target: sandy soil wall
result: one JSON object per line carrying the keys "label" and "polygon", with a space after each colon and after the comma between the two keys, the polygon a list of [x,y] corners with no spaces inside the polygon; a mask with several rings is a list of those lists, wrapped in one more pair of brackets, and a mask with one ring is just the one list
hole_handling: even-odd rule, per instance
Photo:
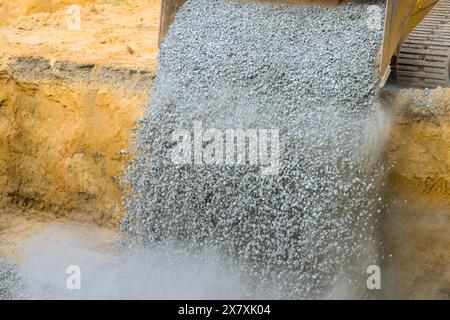
{"label": "sandy soil wall", "polygon": [[403,91],[397,97],[397,105],[399,112],[396,118],[386,152],[388,159],[393,165],[386,190],[389,201],[389,212],[383,224],[384,228],[383,240],[385,249],[384,283],[385,287],[384,293],[387,298],[440,299],[450,299],[450,124],[450,89],[438,89],[430,91]]}
{"label": "sandy soil wall", "polygon": [[122,171],[129,157],[127,149],[131,141],[131,132],[137,120],[142,114],[154,76],[147,70],[135,70],[81,65],[65,62],[51,64],[49,60],[32,58],[9,59],[8,69],[0,72],[0,197],[3,202],[52,211],[59,215],[77,212],[77,220],[91,220],[103,224],[116,221],[120,216],[120,199],[119,182]]}
{"label": "sandy soil wall", "polygon": [[[120,196],[118,181],[129,156],[124,150],[129,146],[132,128],[143,111],[155,75],[160,7],[160,0],[18,0],[0,0],[0,202],[3,208],[15,210],[14,206],[29,212],[46,212],[80,221],[93,221],[103,225],[115,225],[120,217]],[[72,3],[80,6],[81,29],[68,31],[66,7]]]}

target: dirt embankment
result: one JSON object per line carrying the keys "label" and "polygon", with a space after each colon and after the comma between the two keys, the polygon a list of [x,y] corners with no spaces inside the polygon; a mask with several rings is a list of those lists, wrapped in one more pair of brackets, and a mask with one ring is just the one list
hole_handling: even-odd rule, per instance
{"label": "dirt embankment", "polygon": [[[119,1],[26,1],[14,11],[18,16],[3,22],[0,40],[0,202],[4,204],[47,211],[79,221],[93,221],[102,225],[116,225],[122,214],[119,181],[123,170],[129,158],[127,150],[131,141],[131,133],[137,119],[142,115],[155,75],[158,21],[160,8],[158,1]],[[77,30],[67,30],[66,25],[67,14],[65,8],[67,4],[79,4],[81,13],[81,28]],[[3,14],[8,10],[8,5],[3,1],[0,9]]]}
{"label": "dirt embankment", "polygon": [[410,90],[400,92],[397,99],[399,104],[400,112],[396,118],[395,125],[393,129],[387,151],[390,158],[395,164],[392,179],[392,186],[401,191],[426,196],[433,202],[445,202],[450,203],[450,90],[440,88],[432,91]]}
{"label": "dirt embankment", "polygon": [[407,298],[428,299],[433,298],[450,299],[450,236],[448,232],[450,225],[450,89],[439,89],[433,90],[409,90],[400,92],[396,99],[399,111],[396,117],[386,152],[388,159],[393,165],[386,190],[390,203],[390,211],[384,222],[384,240],[386,251],[386,258],[384,283],[389,290],[383,290],[388,298]]}
{"label": "dirt embankment", "polygon": [[91,65],[83,65],[66,62],[57,62],[52,65],[48,60],[33,58],[10,59],[9,70],[0,77],[0,105],[0,158],[1,196],[7,203],[44,210],[50,210],[62,216],[72,212],[78,212],[77,220],[92,220],[101,224],[112,222],[120,217],[120,202],[119,179],[129,156],[127,150],[131,141],[130,133],[137,120],[142,114],[154,76],[149,70],[134,70]]}

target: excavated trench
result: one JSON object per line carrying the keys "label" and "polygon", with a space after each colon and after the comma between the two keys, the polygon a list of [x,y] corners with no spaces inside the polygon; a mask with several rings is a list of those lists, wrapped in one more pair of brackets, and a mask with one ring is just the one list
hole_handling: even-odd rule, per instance
{"label": "excavated trench", "polygon": [[[37,65],[45,65],[49,62],[29,58],[14,60],[9,69],[1,71],[0,88],[0,165],[1,201],[3,208],[9,208],[9,218],[23,211],[31,212],[12,229],[2,209],[0,232],[1,252],[12,254],[18,250],[16,243],[22,242],[22,238],[40,232],[53,222],[53,218],[42,221],[35,218],[43,211],[59,217],[64,216],[77,222],[93,222],[105,226],[116,225],[121,218],[119,178],[130,156],[122,154],[131,139],[129,134],[135,122],[143,113],[147,96],[141,90],[152,86],[153,76],[148,74],[140,75],[131,83],[111,84],[103,79],[116,79],[119,74],[130,74],[125,70],[114,70],[112,76],[99,78],[81,66],[84,75],[81,81],[67,64],[57,70],[65,74],[63,80],[50,74],[33,78]],[[448,298],[450,285],[449,267],[450,262],[448,230],[450,223],[450,191],[449,158],[450,132],[448,102],[450,98],[450,89],[437,89],[432,91],[403,91],[391,98],[392,106],[396,111],[389,139],[383,155],[391,165],[383,190],[388,202],[389,213],[383,221],[384,260],[382,264],[385,271],[383,281],[385,298]],[[8,233],[12,230],[17,238],[12,240]],[[118,143],[111,143],[113,136]]]}
{"label": "excavated trench", "polygon": [[120,175],[129,158],[128,147],[131,141],[131,131],[136,121],[142,114],[149,89],[152,85],[154,76],[150,70],[78,64],[65,61],[52,63],[42,58],[25,57],[10,59],[6,69],[0,72],[0,133],[0,181],[2,185],[0,192],[2,201],[7,204],[55,212],[60,216],[77,214],[76,219],[94,222],[104,225],[116,224],[120,216]]}
{"label": "excavated trench", "polygon": [[[141,89],[151,87],[154,75],[127,70],[109,70],[109,75],[100,77],[90,68],[64,63],[53,70],[45,60],[28,58],[13,60],[8,69],[1,72],[0,109],[0,190],[2,207],[42,211],[82,222],[93,222],[105,226],[117,225],[122,216],[119,180],[130,156],[125,153],[131,138],[130,133],[136,120],[142,115],[147,96]],[[449,149],[450,135],[448,102],[450,98],[450,91],[445,88],[432,91],[403,91],[390,100],[396,112],[389,140],[384,151],[386,160],[392,164],[383,188],[390,210],[382,223],[385,251],[382,263],[385,269],[383,283],[388,289],[382,291],[386,297],[449,298],[450,278],[448,267],[450,262],[448,230],[450,223],[450,200]],[[130,73],[136,75],[132,82],[109,83],[107,79],[128,78]],[[3,220],[0,224],[2,239],[7,244],[8,224]],[[36,77],[36,71],[43,68],[50,73]],[[54,71],[65,76],[55,76]]]}
{"label": "excavated trench", "polygon": [[[128,147],[132,139],[131,132],[137,120],[143,115],[149,90],[153,85],[155,75],[150,70],[55,61],[34,57],[10,58],[0,71],[0,202],[5,209],[47,213],[79,222],[95,223],[102,226],[115,227],[122,217],[120,178],[130,159]],[[449,111],[450,89],[431,90],[405,90],[387,93],[389,105],[392,109],[392,126],[378,128],[390,136],[382,153],[388,170],[381,186],[387,212],[380,222],[383,250],[378,262],[382,270],[382,290],[375,297],[396,298],[450,298],[450,239],[448,235],[450,224],[450,141]],[[217,281],[205,280],[205,288],[197,288],[191,297],[208,297],[212,286],[223,285],[224,291],[217,297],[231,297],[242,288],[230,274],[211,271],[212,265],[194,266]],[[120,264],[113,274],[99,282],[112,291],[127,284],[110,287],[106,286],[111,279],[135,269],[136,264],[148,263],[163,272],[155,260],[171,262],[169,257],[160,252],[153,252],[138,258],[139,254],[133,253],[127,258],[134,262]],[[37,239],[46,238],[44,247],[53,250],[55,260],[65,247],[51,246],[60,240],[56,237],[46,237],[47,233],[56,234],[66,233],[50,229],[41,234],[37,231]],[[177,270],[188,270],[191,259],[185,257],[178,260],[179,268],[159,282],[150,275],[145,275],[157,283],[157,287],[163,292]],[[109,266],[111,258],[102,244],[97,251],[106,253],[95,258],[96,266]],[[0,214],[0,251],[9,231],[7,224]],[[84,257],[91,257],[92,252],[81,244],[73,251]],[[196,283],[195,274],[191,274],[191,279],[183,284],[186,296]],[[40,267],[40,260],[32,260],[27,265],[32,271]],[[154,293],[143,290],[132,294],[154,297]],[[176,297],[174,288],[161,296]],[[42,287],[46,285],[47,278],[41,273]],[[36,287],[34,293],[36,298],[41,287]],[[72,243],[77,240],[70,239],[62,243]],[[94,271],[91,276],[96,277],[100,271]]]}

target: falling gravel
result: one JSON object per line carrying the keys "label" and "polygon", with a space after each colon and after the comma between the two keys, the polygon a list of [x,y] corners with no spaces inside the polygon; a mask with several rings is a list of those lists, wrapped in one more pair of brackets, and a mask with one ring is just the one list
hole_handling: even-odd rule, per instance
{"label": "falling gravel", "polygon": [[[130,246],[156,246],[170,242],[192,251],[213,248],[221,253],[224,262],[239,267],[248,286],[247,297],[256,297],[255,292],[264,292],[271,298],[307,298],[328,297],[343,283],[351,295],[357,294],[367,266],[376,260],[376,220],[383,204],[378,194],[378,182],[384,171],[377,153],[381,139],[374,138],[373,126],[379,107],[377,100],[377,59],[382,40],[382,28],[369,29],[368,3],[384,7],[384,1],[367,1],[363,4],[350,3],[334,8],[242,3],[223,0],[188,0],[178,14],[161,48],[157,82],[147,111],[136,133],[133,159],[125,177],[127,214],[122,223],[123,242]],[[213,144],[215,157],[223,151],[218,146],[228,129],[241,130],[269,130],[271,138],[278,136],[266,151],[278,151],[279,163],[276,171],[265,175],[263,162],[234,165],[224,162],[198,162],[198,147],[205,151]],[[189,154],[192,164],[174,162],[173,151],[182,141],[173,135],[181,130],[188,132],[194,146]],[[194,127],[216,132],[215,137],[195,136]],[[251,144],[249,139],[245,144],[245,153],[250,154]],[[218,140],[217,132],[224,133]]]}
{"label": "falling gravel", "polygon": [[18,267],[12,263],[10,259],[6,257],[0,256],[0,300],[5,300],[18,299],[22,298],[22,280],[19,274]]}

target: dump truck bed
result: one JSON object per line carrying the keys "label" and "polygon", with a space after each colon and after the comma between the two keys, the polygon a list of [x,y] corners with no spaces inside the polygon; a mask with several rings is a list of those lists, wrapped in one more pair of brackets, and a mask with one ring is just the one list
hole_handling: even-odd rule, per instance
{"label": "dump truck bed", "polygon": [[[386,0],[386,6],[384,32],[384,38],[380,56],[379,70],[381,86],[385,83],[390,73],[392,57],[396,54],[399,47],[413,29],[426,15],[438,1],[436,0]],[[162,0],[160,27],[160,44],[166,35],[174,19],[177,12],[186,0]],[[277,4],[304,5],[313,5],[333,7],[349,2],[361,2],[368,3],[367,1],[355,0],[351,1],[335,0],[240,0],[240,2],[257,2]],[[370,13],[368,11],[368,18]]]}

